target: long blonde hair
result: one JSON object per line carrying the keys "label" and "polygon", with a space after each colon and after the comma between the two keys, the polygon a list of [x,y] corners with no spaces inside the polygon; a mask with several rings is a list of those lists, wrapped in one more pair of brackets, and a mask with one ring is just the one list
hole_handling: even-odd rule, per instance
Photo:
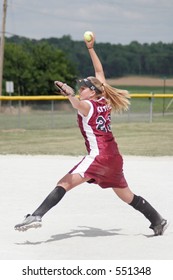
{"label": "long blonde hair", "polygon": [[106,83],[101,83],[97,78],[93,77],[88,77],[87,79],[91,81],[100,91],[102,93],[98,94],[97,92],[97,95],[101,95],[105,97],[107,101],[115,112],[127,111],[129,107],[130,103],[129,98],[130,100],[130,96],[128,91],[126,90],[118,89],[113,87]]}

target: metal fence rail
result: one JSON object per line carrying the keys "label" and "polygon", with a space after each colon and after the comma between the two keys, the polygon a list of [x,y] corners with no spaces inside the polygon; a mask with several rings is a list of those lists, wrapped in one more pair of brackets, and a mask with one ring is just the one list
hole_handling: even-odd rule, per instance
{"label": "metal fence rail", "polygon": [[[62,127],[62,128],[71,127],[76,125],[76,113],[67,100],[69,98],[62,96],[0,96],[0,100],[1,104],[0,109],[0,130],[5,129],[54,129]],[[114,122],[153,122],[153,118],[158,117],[170,116],[173,121],[173,93],[155,94],[157,93],[144,93],[140,94],[134,93],[136,94],[130,94],[131,98],[131,105],[129,111],[122,114],[117,114],[113,115],[112,120]]]}
{"label": "metal fence rail", "polygon": [[[4,101],[11,100],[28,100],[32,101],[37,100],[67,100],[68,98],[64,96],[58,95],[52,95],[46,96],[41,95],[37,96],[0,96],[0,100]],[[165,93],[161,94],[157,93],[152,93],[152,92],[150,93],[138,93],[130,94],[130,97],[133,98],[173,98],[173,93]]]}

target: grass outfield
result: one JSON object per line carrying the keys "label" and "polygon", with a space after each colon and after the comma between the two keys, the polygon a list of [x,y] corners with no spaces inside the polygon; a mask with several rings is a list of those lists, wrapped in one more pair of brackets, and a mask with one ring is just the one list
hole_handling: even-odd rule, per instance
{"label": "grass outfield", "polygon": [[[5,111],[0,114],[0,154],[33,154],[68,155],[80,155],[86,153],[84,142],[76,123],[76,111],[72,110],[70,105],[62,102],[62,108],[57,107],[58,103],[54,103],[55,111],[51,112],[51,103],[42,104],[38,102],[33,104],[25,102],[24,106],[20,108],[19,114],[18,103],[13,102],[12,107],[7,106]],[[112,115],[112,129],[119,145],[120,151],[126,155],[155,156],[173,156],[173,103],[171,98],[155,98],[153,105],[153,114],[152,123],[150,123],[150,100],[147,98],[132,98],[130,110],[122,115]],[[131,93],[139,92],[144,93],[151,92],[159,93],[163,92],[163,87],[143,86],[139,87],[133,86],[124,86],[121,88],[127,88]],[[166,87],[166,92],[173,92],[172,83],[170,87]]]}
{"label": "grass outfield", "polygon": [[[40,154],[55,155],[78,155],[85,154],[86,152],[83,139],[76,125],[72,127],[66,127],[66,129],[59,128],[50,130],[46,129],[42,130],[26,130],[22,129],[2,130],[0,132],[0,154],[29,154],[36,155]],[[173,156],[173,122],[157,122],[155,123],[113,123],[112,128],[113,132],[116,137],[121,152],[125,155],[157,156]]]}

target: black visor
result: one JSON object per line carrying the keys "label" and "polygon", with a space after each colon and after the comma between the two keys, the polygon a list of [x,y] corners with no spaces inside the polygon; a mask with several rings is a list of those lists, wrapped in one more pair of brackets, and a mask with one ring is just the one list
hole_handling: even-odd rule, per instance
{"label": "black visor", "polygon": [[87,87],[91,89],[92,90],[96,91],[98,93],[102,93],[102,91],[97,88],[90,80],[85,78],[85,79],[78,80],[78,83],[79,87]]}

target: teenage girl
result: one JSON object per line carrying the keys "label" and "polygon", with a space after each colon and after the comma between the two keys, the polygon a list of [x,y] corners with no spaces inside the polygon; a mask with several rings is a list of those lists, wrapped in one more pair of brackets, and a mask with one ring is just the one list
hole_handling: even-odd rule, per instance
{"label": "teenage girl", "polygon": [[55,81],[55,86],[60,89],[61,93],[67,97],[73,108],[77,110],[78,125],[83,136],[88,154],[61,179],[58,181],[57,185],[38,208],[32,214],[28,214],[23,222],[15,226],[15,230],[23,231],[33,227],[35,228],[41,226],[41,220],[44,215],[63,198],[65,194],[73,188],[85,182],[99,185],[102,189],[111,188],[116,195],[127,204],[142,213],[150,222],[150,228],[154,231],[154,235],[162,235],[168,225],[167,220],[162,217],[144,198],[133,193],[129,187],[123,173],[123,160],[118,148],[116,141],[111,131],[111,111],[119,112],[128,109],[130,96],[127,91],[114,88],[106,83],[105,77],[102,65],[94,49],[95,35],[90,42],[84,41],[89,52],[93,65],[95,73],[95,77],[90,76],[84,79],[78,80],[79,88],[79,98],[76,97],[73,89],[66,84],[59,81]]}

